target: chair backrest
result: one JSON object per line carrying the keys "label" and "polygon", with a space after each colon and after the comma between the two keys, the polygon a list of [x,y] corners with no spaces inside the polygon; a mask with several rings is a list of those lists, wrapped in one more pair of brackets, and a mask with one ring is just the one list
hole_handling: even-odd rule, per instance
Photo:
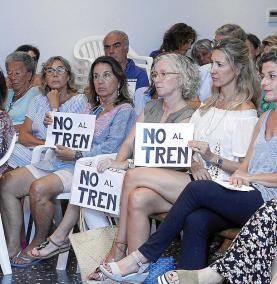
{"label": "chair backrest", "polygon": [[[104,36],[90,36],[80,40],[75,44],[74,49],[74,57],[82,64],[87,68],[87,74],[91,65],[98,56],[104,55],[104,51],[103,42]],[[150,72],[153,61],[153,57],[142,56],[138,55],[130,45],[129,47],[128,57],[134,60],[136,65],[145,69],[149,78]]]}
{"label": "chair backrest", "polygon": [[13,136],[12,140],[9,146],[8,150],[5,154],[0,160],[0,166],[4,165],[7,162],[11,155],[13,151],[16,141],[16,132]]}

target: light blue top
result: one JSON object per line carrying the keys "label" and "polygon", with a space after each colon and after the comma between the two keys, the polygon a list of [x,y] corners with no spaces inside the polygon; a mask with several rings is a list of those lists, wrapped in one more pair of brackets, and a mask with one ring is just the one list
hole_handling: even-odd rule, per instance
{"label": "light blue top", "polygon": [[211,89],[212,87],[212,80],[210,72],[211,68],[211,64],[207,64],[199,67],[200,73],[200,84],[197,94],[201,102],[203,102],[209,97],[212,95]]}
{"label": "light blue top", "polygon": [[[104,109],[100,106],[92,110],[90,113],[96,115],[96,119],[95,130],[91,147],[91,151],[82,152],[84,157],[92,157],[101,154],[105,154],[116,153],[119,149],[134,123],[136,118],[136,115],[134,109],[130,104],[125,103],[115,107],[110,111],[98,117],[98,116]],[[55,156],[54,160],[43,160],[33,165],[38,168],[50,172],[52,172],[63,169],[73,169],[76,161],[64,161],[59,159]]]}
{"label": "light blue top", "polygon": [[38,87],[32,87],[27,91],[25,95],[13,103],[12,100],[14,96],[14,91],[11,89],[8,90],[8,93],[7,98],[5,102],[5,109],[8,113],[11,118],[14,125],[19,125],[23,123],[24,121],[26,112],[28,108],[30,102],[33,97],[41,93]]}
{"label": "light blue top", "polygon": [[[43,123],[44,115],[45,113],[50,111],[50,106],[48,100],[46,96],[40,94],[32,99],[29,105],[26,115],[27,118],[31,119],[32,123],[32,135],[39,139],[46,140],[46,128]],[[17,143],[15,146],[13,153],[8,163],[10,166],[14,168],[18,166],[25,166],[31,163],[32,150],[24,145]],[[82,113],[86,110],[87,106],[87,97],[83,94],[79,94],[72,97],[60,106],[59,109],[61,112]]]}
{"label": "light blue top", "polygon": [[[260,131],[256,139],[254,146],[253,154],[249,164],[248,171],[250,173],[277,173],[277,135],[273,136],[268,142],[265,138],[266,128],[266,124],[270,112],[268,110],[262,123]],[[269,187],[256,183],[253,183],[253,186],[258,189],[261,193],[262,197],[264,201],[268,201],[274,198],[277,198],[277,188]]]}
{"label": "light blue top", "polygon": [[133,98],[135,110],[136,114],[139,115],[143,111],[145,106],[147,102],[151,101],[151,97],[149,92],[147,92],[145,91],[149,88],[147,87],[143,87],[136,90]]}

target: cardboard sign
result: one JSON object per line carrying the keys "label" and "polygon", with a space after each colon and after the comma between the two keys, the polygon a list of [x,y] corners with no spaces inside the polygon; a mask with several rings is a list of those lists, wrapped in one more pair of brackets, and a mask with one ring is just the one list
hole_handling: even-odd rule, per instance
{"label": "cardboard sign", "polygon": [[97,164],[93,158],[81,158],[75,165],[74,174],[71,192],[71,198],[70,203],[83,207],[89,208],[113,214],[114,215],[119,215],[120,201],[123,179],[124,179],[125,171],[114,169],[109,169],[102,173],[98,173],[96,168]]}
{"label": "cardboard sign", "polygon": [[53,123],[48,126],[46,139],[45,146],[51,147],[55,147],[56,144],[65,146],[74,150],[87,151],[91,149],[92,142],[95,126],[95,122],[96,118],[95,115],[83,114],[72,113],[54,112],[50,112],[53,119]]}
{"label": "cardboard sign", "polygon": [[157,167],[191,167],[191,162],[192,150],[187,145],[188,140],[193,140],[194,125],[191,123],[137,123],[136,126],[135,153],[135,159],[134,163],[136,166]]}

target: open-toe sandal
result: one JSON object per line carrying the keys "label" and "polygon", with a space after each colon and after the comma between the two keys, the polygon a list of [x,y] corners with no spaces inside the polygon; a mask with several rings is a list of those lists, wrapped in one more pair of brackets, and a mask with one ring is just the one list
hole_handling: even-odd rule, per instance
{"label": "open-toe sandal", "polygon": [[109,263],[110,268],[111,272],[106,269],[103,265],[100,265],[100,270],[109,278],[115,281],[119,282],[136,283],[140,283],[144,282],[144,281],[148,275],[149,272],[147,271],[148,269],[149,263],[145,263],[143,264],[137,255],[136,252],[132,252],[131,254],[135,260],[139,268],[138,272],[129,274],[124,276],[123,277],[118,266],[116,262]]}
{"label": "open-toe sandal", "polygon": [[36,259],[48,259],[58,254],[63,253],[69,250],[70,248],[70,243],[68,239],[63,242],[63,243],[59,245],[53,241],[49,236],[46,241],[42,243],[37,247],[35,248],[39,251],[38,252],[40,252],[40,250],[44,248],[51,243],[56,247],[57,247],[55,250],[44,256],[39,255],[37,256],[36,256],[31,253],[32,257]]}
{"label": "open-toe sandal", "polygon": [[[197,271],[181,270],[172,270],[174,271],[169,271],[158,277],[158,284],[176,284],[177,282],[180,284],[199,284]],[[172,281],[169,279],[168,278],[169,275],[174,272],[177,273],[178,277],[176,280],[172,280]]]}

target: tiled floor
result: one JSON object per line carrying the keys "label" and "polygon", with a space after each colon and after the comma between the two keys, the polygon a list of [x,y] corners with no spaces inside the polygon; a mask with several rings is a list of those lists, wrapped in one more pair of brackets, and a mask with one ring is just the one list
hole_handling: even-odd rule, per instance
{"label": "tiled floor", "polygon": [[69,265],[65,271],[60,271],[56,270],[57,257],[42,262],[37,265],[22,269],[16,268],[12,268],[13,275],[9,276],[1,277],[1,283],[4,284],[43,284],[62,283],[66,284],[68,283],[73,284],[82,283],[81,280],[80,274],[76,272],[77,262],[74,253],[70,250],[69,261],[68,260]]}

